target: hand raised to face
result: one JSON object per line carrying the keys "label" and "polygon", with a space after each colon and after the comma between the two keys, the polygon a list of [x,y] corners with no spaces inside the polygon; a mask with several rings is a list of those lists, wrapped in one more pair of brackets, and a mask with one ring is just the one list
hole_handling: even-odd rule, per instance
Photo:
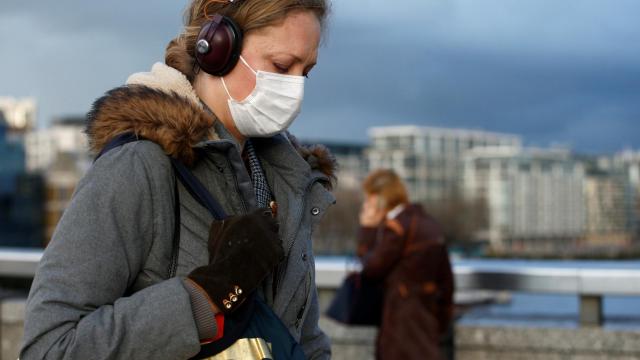
{"label": "hand raised to face", "polygon": [[366,227],[374,227],[379,225],[383,220],[386,215],[386,211],[383,200],[379,195],[373,194],[367,194],[364,202],[363,202],[360,214],[360,225]]}

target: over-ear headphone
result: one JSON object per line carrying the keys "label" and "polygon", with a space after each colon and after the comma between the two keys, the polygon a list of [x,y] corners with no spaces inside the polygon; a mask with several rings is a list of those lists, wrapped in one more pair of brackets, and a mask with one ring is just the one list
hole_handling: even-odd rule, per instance
{"label": "over-ear headphone", "polygon": [[214,76],[224,76],[234,68],[238,61],[241,52],[243,35],[241,29],[233,19],[216,13],[211,19],[204,23],[198,36],[195,49],[195,58],[197,63],[202,70]]}

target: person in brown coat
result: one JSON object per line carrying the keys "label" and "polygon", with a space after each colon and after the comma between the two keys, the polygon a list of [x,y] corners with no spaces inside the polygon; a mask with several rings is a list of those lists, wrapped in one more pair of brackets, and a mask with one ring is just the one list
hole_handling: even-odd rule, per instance
{"label": "person in brown coat", "polygon": [[440,225],[418,205],[409,203],[406,188],[397,175],[392,170],[378,170],[368,175],[363,185],[365,197],[361,212],[358,253],[363,265],[362,276],[383,281],[384,293],[382,320],[376,343],[376,358],[381,359],[442,359],[438,342],[449,330],[452,320],[454,283],[450,261]]}

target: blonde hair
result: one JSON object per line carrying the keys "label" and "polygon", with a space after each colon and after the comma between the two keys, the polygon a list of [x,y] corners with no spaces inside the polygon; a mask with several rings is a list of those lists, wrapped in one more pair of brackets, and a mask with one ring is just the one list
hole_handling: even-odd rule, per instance
{"label": "blonde hair", "polygon": [[393,208],[401,204],[407,204],[409,201],[406,187],[400,178],[393,170],[387,169],[380,169],[372,172],[367,176],[363,183],[364,192],[370,195],[379,195],[385,200],[385,208],[388,210]]}
{"label": "blonde hair", "polygon": [[186,10],[184,20],[185,26],[181,34],[168,44],[165,55],[165,63],[181,72],[193,83],[197,71],[194,54],[197,37],[203,24],[212,16],[217,13],[231,18],[238,24],[245,34],[258,29],[275,24],[284,19],[289,12],[297,10],[312,11],[317,17],[323,29],[329,9],[328,0],[236,0],[232,2],[225,0],[192,0]]}

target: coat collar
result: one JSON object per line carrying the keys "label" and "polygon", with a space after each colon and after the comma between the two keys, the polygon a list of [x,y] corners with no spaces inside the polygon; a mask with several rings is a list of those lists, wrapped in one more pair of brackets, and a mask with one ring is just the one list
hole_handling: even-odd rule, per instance
{"label": "coat collar", "polygon": [[[235,143],[226,133],[222,134],[220,129],[224,129],[220,124],[216,124],[216,117],[204,107],[188,79],[180,71],[161,63],[155,63],[150,72],[133,74],[127,81],[126,85],[113,89],[97,100],[88,115],[87,133],[92,152],[97,153],[111,140],[119,134],[130,132],[159,144],[168,155],[178,159],[191,166],[197,158],[196,148],[204,144],[218,141],[222,138]],[[334,180],[337,166],[334,158],[324,146],[319,145],[308,147],[301,146],[291,134],[283,134],[267,139],[256,139],[258,153],[273,166],[286,162],[294,166],[289,171],[301,170],[304,166],[311,171],[321,171],[329,180]],[[292,149],[295,156],[289,154]]]}

